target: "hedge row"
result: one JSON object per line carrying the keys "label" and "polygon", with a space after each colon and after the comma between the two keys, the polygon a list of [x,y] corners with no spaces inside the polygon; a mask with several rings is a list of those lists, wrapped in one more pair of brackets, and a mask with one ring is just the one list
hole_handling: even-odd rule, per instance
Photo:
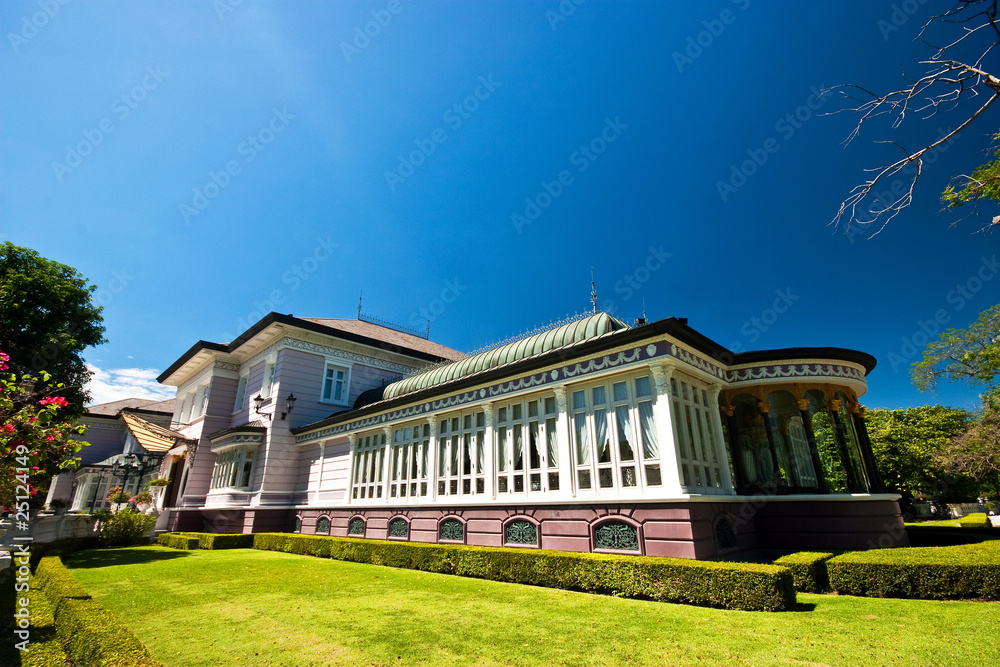
{"label": "hedge row", "polygon": [[146,648],[116,616],[91,598],[65,567],[58,555],[47,555],[41,559],[33,578],[33,584],[42,590],[48,599],[54,615],[56,633],[70,659],[76,667],[160,667],[160,663],[153,658]]}
{"label": "hedge row", "polygon": [[221,549],[252,548],[254,540],[253,534],[227,534],[181,532],[177,533],[163,533],[158,538],[158,543],[164,546],[185,550],[204,549]]}
{"label": "hedge row", "polygon": [[774,565],[720,562],[538,550],[448,545],[274,533],[254,534],[254,548],[364,563],[548,587],[722,608],[757,611],[780,611],[794,608],[795,599],[792,575],[786,568]]}
{"label": "hedge row", "polygon": [[946,547],[925,547],[890,549],[848,553],[826,561],[831,587],[839,593],[872,597],[896,597],[918,599],[1000,599],[1000,541],[993,540],[975,544]]}
{"label": "hedge row", "polygon": [[963,528],[992,528],[992,524],[987,514],[978,512],[967,515],[959,520],[959,526]]}
{"label": "hedge row", "polygon": [[830,586],[826,563],[830,559],[835,555],[831,553],[809,552],[799,552],[782,557],[774,561],[774,564],[786,567],[791,571],[796,592],[819,593],[829,590]]}

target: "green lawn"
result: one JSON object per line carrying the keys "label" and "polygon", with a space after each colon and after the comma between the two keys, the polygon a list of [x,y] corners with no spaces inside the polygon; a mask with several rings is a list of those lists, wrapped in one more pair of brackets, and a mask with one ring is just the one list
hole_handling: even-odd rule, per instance
{"label": "green lawn", "polygon": [[798,594],[802,610],[780,613],[727,611],[584,594],[254,550],[178,551],[160,547],[82,551],[68,563],[79,581],[128,625],[164,664],[179,667],[235,665],[596,665],[920,665],[993,666],[1000,660],[1000,638],[988,628],[1000,609],[996,603],[913,601]]}
{"label": "green lawn", "polygon": [[914,522],[908,522],[903,525],[907,526],[922,526],[945,527],[954,527],[958,528],[960,519],[949,519],[947,520],[933,520]]}

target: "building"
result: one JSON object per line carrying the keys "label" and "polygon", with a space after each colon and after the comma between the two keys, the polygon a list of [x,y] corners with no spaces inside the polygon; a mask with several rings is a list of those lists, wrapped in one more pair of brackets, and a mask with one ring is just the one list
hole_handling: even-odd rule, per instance
{"label": "building", "polygon": [[223,532],[288,531],[399,540],[708,558],[756,550],[853,549],[906,543],[896,495],[884,493],[867,436],[860,398],[876,359],[861,352],[836,348],[796,348],[733,354],[674,317],[633,327],[605,313],[588,316],[469,357],[420,337],[361,320],[309,319],[271,313],[230,344],[197,342],[158,378],[178,390],[173,429],[192,443],[182,455],[168,523],[170,529]]}

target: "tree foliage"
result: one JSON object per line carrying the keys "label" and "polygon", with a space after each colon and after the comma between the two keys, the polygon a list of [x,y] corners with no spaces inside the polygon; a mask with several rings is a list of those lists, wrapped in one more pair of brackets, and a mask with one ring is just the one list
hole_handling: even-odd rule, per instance
{"label": "tree foliage", "polygon": [[102,308],[94,304],[91,297],[95,289],[76,269],[42,257],[35,251],[5,242],[0,245],[0,348],[11,355],[11,365],[18,374],[37,374],[45,368],[57,382],[63,384],[62,395],[67,399],[69,416],[79,416],[88,398],[84,386],[91,376],[81,354],[86,347],[105,343]]}
{"label": "tree foliage", "polygon": [[[961,176],[956,179],[961,182],[957,191],[953,185],[949,185],[944,192],[942,198],[947,205],[952,208],[958,207],[970,202],[975,205],[982,199],[989,199],[1000,202],[1000,159],[996,159],[979,166],[970,176]],[[993,138],[995,143],[1000,143],[1000,133],[996,133]],[[993,224],[1000,224],[1000,216],[993,218]],[[1000,148],[993,154],[998,158],[1000,158]]]}
{"label": "tree foliage", "polygon": [[966,329],[949,328],[940,334],[937,340],[931,341],[925,349],[921,360],[913,364],[911,375],[913,383],[921,390],[933,389],[939,379],[966,382],[974,386],[983,386],[990,390],[996,387],[1000,377],[1000,303],[986,310]]}
{"label": "tree foliage", "polygon": [[952,438],[964,432],[970,423],[971,415],[965,410],[937,405],[892,410],[880,409],[867,410],[866,422],[878,468],[882,472],[886,486],[891,490],[911,496],[920,494],[939,495],[945,491],[958,492],[953,483],[944,488],[940,482],[948,477],[948,467],[942,456],[948,450]]}
{"label": "tree foliage", "polygon": [[0,504],[7,508],[40,505],[44,498],[38,491],[46,487],[52,476],[66,469],[75,469],[80,460],[72,456],[88,443],[72,439],[72,435],[82,433],[85,427],[68,423],[66,413],[69,405],[63,396],[56,395],[63,389],[61,385],[49,386],[49,375],[43,371],[40,377],[8,373],[8,355],[0,351],[0,477]]}
{"label": "tree foliage", "polygon": [[[919,62],[925,74],[906,81],[899,89],[888,92],[874,92],[861,85],[849,84],[834,87],[849,103],[842,111],[854,113],[860,118],[845,142],[849,144],[875,119],[889,120],[889,127],[881,129],[888,137],[876,143],[893,146],[897,157],[869,170],[874,176],[852,189],[831,222],[862,225],[882,223],[872,228],[874,235],[913,202],[915,186],[922,174],[925,161],[930,162],[953,138],[973,125],[1000,97],[1000,74],[986,58],[1000,45],[1000,27],[997,23],[998,0],[961,0],[945,13],[932,16],[916,34],[932,51],[928,58]],[[935,135],[929,126],[923,148],[905,148],[893,135],[909,116],[926,120],[944,111],[957,115],[957,126]],[[944,199],[950,205],[983,199],[997,199],[995,182],[987,178],[980,183],[970,177],[959,177],[964,183],[957,191],[952,187],[944,191]],[[992,176],[994,172],[988,169],[982,176]]]}
{"label": "tree foliage", "polygon": [[954,438],[945,451],[939,458],[951,471],[969,476],[983,487],[988,489],[996,496],[1000,497],[1000,394],[984,396],[984,407],[981,414],[968,430]]}

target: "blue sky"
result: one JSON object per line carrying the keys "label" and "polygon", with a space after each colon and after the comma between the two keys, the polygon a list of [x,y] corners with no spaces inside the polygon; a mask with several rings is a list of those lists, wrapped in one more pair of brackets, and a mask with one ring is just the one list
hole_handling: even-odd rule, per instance
{"label": "blue sky", "polygon": [[[465,351],[588,308],[592,268],[603,307],[629,321],[646,309],[651,320],[676,315],[721,344],[745,350],[830,345],[864,350],[879,358],[863,402],[873,408],[939,402],[971,408],[976,390],[944,385],[932,396],[912,388],[907,374],[928,329],[966,325],[1000,298],[998,236],[974,233],[997,211],[992,203],[972,220],[940,209],[939,194],[950,178],[982,163],[999,118],[995,110],[965,131],[925,169],[914,204],[872,239],[828,226],[842,199],[895,149],[872,141],[888,137],[914,148],[960,121],[968,105],[930,119],[911,118],[896,131],[876,124],[845,150],[842,143],[856,121],[834,97],[816,97],[822,87],[851,82],[876,90],[894,89],[930,52],[913,38],[926,18],[950,3],[886,2],[803,3],[724,0],[709,2],[281,2],[210,0],[164,3],[5,1],[0,6],[0,237],[77,268],[98,287],[110,343],[86,352],[107,391],[137,392],[199,339],[225,342],[269,310],[309,317],[353,317],[362,291],[365,313],[424,329],[429,315],[432,340]],[[754,156],[760,164],[742,181],[731,172]]]}

